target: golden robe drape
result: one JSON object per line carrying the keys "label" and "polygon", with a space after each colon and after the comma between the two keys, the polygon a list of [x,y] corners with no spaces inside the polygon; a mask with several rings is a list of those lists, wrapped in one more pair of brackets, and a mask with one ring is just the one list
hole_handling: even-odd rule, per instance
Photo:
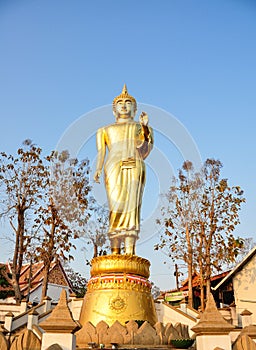
{"label": "golden robe drape", "polygon": [[142,127],[140,123],[130,121],[125,123],[116,123],[103,128],[99,129],[97,135],[97,146],[99,154],[99,161],[104,157],[107,148],[108,152],[104,168],[105,180],[109,209],[109,237],[113,238],[126,235],[138,235],[140,228],[140,213],[143,193],[145,182],[145,167],[144,160],[151,150],[153,143],[153,138],[152,129],[147,127]]}

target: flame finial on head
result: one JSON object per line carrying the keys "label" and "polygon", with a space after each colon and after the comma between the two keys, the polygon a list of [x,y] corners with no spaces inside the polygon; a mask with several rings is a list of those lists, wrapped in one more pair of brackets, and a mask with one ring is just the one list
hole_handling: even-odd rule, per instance
{"label": "flame finial on head", "polygon": [[122,94],[128,94],[127,87],[125,83],[122,90]]}
{"label": "flame finial on head", "polygon": [[135,106],[135,110],[137,110],[137,106],[136,99],[132,96],[128,94],[127,87],[125,83],[122,90],[122,93],[114,98],[113,103],[113,109],[115,112],[115,106],[116,102],[120,99],[127,98],[125,99],[130,99]]}

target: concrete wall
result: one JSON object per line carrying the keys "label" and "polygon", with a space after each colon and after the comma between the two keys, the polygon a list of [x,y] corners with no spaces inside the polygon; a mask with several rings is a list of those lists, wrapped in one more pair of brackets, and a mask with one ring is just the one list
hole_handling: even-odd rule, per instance
{"label": "concrete wall", "polygon": [[254,256],[243,268],[241,271],[237,272],[233,278],[233,284],[235,300],[236,308],[238,315],[245,309],[249,309],[248,310],[253,313],[252,318],[252,323],[256,325],[256,256]]}
{"label": "concrete wall", "polygon": [[156,311],[158,319],[158,321],[163,323],[165,326],[167,323],[171,323],[174,325],[178,322],[189,326],[189,332],[190,336],[194,333],[190,330],[198,321],[198,319],[193,318],[180,310],[167,304],[159,303],[155,303]]}
{"label": "concrete wall", "polygon": [[5,316],[8,312],[12,312],[15,318],[15,316],[17,316],[22,313],[26,311],[27,305],[25,302],[22,302],[20,305],[8,303],[0,303],[0,321],[4,322]]}
{"label": "concrete wall", "polygon": [[76,298],[70,301],[68,305],[72,313],[72,315],[75,320],[79,320],[82,307],[83,302],[83,298],[76,299]]}

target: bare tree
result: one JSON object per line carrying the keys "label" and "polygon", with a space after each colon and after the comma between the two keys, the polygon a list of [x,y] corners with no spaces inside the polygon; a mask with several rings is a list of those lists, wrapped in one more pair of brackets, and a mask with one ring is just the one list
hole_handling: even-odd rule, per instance
{"label": "bare tree", "polygon": [[19,280],[24,254],[30,242],[31,237],[27,228],[27,224],[38,202],[42,197],[42,192],[45,186],[45,169],[41,157],[41,149],[33,144],[29,139],[23,142],[23,148],[18,149],[16,156],[8,155],[4,152],[0,152],[0,187],[1,191],[0,206],[0,217],[7,220],[14,233],[14,245],[12,261],[10,265],[11,271],[11,277],[5,270],[5,278],[13,287],[15,294],[16,301],[20,303],[21,295],[19,285]]}
{"label": "bare tree", "polygon": [[204,164],[201,172],[195,173],[193,168],[191,162],[185,162],[182,169],[179,173],[178,179],[175,179],[175,184],[171,187],[167,197],[168,201],[168,205],[164,207],[162,212],[163,218],[158,221],[160,224],[165,223],[165,229],[160,238],[160,242],[155,249],[169,249],[169,256],[173,259],[179,259],[184,261],[188,267],[189,291],[189,297],[192,301],[192,276],[193,270],[199,270],[200,277],[201,297],[201,303],[204,308],[204,287],[206,286],[207,296],[210,292],[211,275],[213,271],[220,271],[225,264],[234,261],[242,245],[241,239],[234,237],[233,232],[235,228],[239,223],[239,212],[241,205],[245,200],[243,194],[239,186],[230,187],[227,180],[220,177],[221,162],[213,159],[207,159]]}
{"label": "bare tree", "polygon": [[207,297],[211,291],[211,279],[212,271],[221,271],[223,263],[234,262],[242,245],[242,241],[238,238],[234,237],[233,233],[236,226],[240,223],[239,218],[239,212],[241,205],[246,200],[243,196],[243,192],[239,186],[229,187],[227,179],[221,178],[220,173],[222,166],[220,160],[207,159],[204,164],[202,172],[202,176],[204,183],[201,195],[200,209],[198,217],[198,235],[200,238],[199,250],[197,256],[199,261],[201,262],[200,271],[201,280],[204,280],[206,284],[206,292]]}
{"label": "bare tree", "polygon": [[164,231],[160,237],[160,243],[155,246],[155,250],[162,249],[168,250],[168,255],[173,261],[180,260],[184,261],[187,267],[188,273],[188,287],[189,291],[188,300],[189,305],[192,306],[193,301],[192,280],[194,265],[193,267],[194,261],[193,256],[195,249],[196,218],[200,200],[199,195],[202,182],[199,174],[195,172],[192,163],[189,161],[185,161],[179,173],[178,178],[173,177],[173,182],[166,197],[168,204],[162,208],[162,218],[157,220],[158,224],[165,227]]}
{"label": "bare tree", "polygon": [[75,293],[77,298],[83,298],[86,292],[87,288],[87,279],[68,265],[65,267],[65,271],[67,275],[67,276],[72,287],[73,292]]}
{"label": "bare tree", "polygon": [[40,227],[41,239],[41,244],[37,247],[38,259],[44,261],[44,274],[42,294],[42,298],[46,296],[47,292],[50,267],[52,262],[56,259],[60,258],[64,261],[74,259],[70,252],[75,246],[73,239],[80,237],[84,222],[87,222],[89,216],[87,212],[88,200],[88,195],[90,191],[89,180],[89,161],[85,160],[79,163],[76,159],[70,159],[67,151],[64,151],[59,154],[55,152],[47,158],[49,164],[47,168],[48,174],[48,182],[42,203],[36,212],[37,217],[36,224]]}
{"label": "bare tree", "polygon": [[[106,254],[110,247],[107,233],[108,227],[108,218],[109,212],[107,206],[98,204],[94,198],[90,198],[90,204],[89,213],[90,217],[88,221],[84,225],[84,229],[82,232],[81,237],[88,245],[93,246],[93,257],[95,257]],[[87,264],[89,264],[89,260],[87,260]]]}

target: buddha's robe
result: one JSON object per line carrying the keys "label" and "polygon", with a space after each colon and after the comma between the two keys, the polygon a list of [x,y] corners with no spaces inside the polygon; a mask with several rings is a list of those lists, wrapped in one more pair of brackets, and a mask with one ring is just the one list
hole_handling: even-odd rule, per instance
{"label": "buddha's robe", "polygon": [[144,160],[152,149],[153,143],[153,134],[151,128],[134,121],[130,121],[123,123],[116,123],[99,129],[97,133],[98,163],[103,161],[107,148],[108,152],[104,168],[105,182],[109,208],[109,238],[111,239],[126,236],[138,236],[140,228],[140,215],[142,199],[145,182],[145,167]]}

